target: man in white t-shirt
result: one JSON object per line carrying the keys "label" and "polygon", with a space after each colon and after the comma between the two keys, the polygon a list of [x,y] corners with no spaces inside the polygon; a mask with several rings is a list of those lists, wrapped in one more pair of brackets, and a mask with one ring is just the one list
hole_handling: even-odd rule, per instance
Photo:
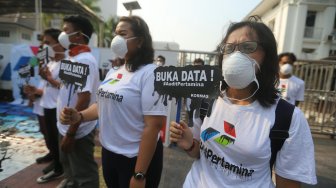
{"label": "man in white t-shirt", "polygon": [[295,54],[291,53],[283,53],[279,55],[280,77],[280,82],[278,86],[278,88],[280,92],[282,98],[294,105],[298,106],[299,102],[305,101],[304,100],[304,93],[305,85],[304,81],[297,77],[293,75],[292,74],[293,69],[293,65],[296,60]]}
{"label": "man in white t-shirt", "polygon": [[69,84],[68,86],[62,85],[60,91],[58,99],[57,110],[58,123],[57,124],[60,135],[60,145],[61,149],[60,154],[62,164],[64,168],[65,178],[60,184],[59,187],[65,187],[98,188],[99,184],[98,167],[94,159],[94,140],[97,121],[90,121],[83,123],[79,122],[71,125],[65,125],[60,123],[59,118],[61,111],[66,107],[76,108],[79,111],[86,109],[89,106],[96,101],[96,91],[99,85],[99,80],[98,63],[92,54],[90,48],[86,45],[88,44],[93,31],[93,27],[89,20],[79,15],[64,16],[63,32],[59,35],[59,42],[64,48],[69,49],[69,60],[73,63],[79,63],[89,65],[89,73],[87,77],[86,85],[81,89],[76,89]]}
{"label": "man in white t-shirt", "polygon": [[40,91],[42,95],[40,102],[40,104],[43,109],[45,120],[46,127],[45,128],[47,146],[48,144],[53,160],[53,162],[46,167],[42,172],[46,174],[37,179],[37,183],[45,183],[54,179],[61,177],[63,174],[63,168],[59,156],[59,143],[58,138],[59,136],[57,128],[57,115],[56,111],[57,103],[57,99],[59,91],[60,82],[58,77],[59,73],[59,69],[60,61],[65,58],[64,49],[58,42],[58,36],[62,32],[58,29],[51,28],[44,31],[42,41],[43,45],[43,49],[46,53],[45,59],[49,60],[44,64],[40,64],[39,74],[43,80],[43,87]]}

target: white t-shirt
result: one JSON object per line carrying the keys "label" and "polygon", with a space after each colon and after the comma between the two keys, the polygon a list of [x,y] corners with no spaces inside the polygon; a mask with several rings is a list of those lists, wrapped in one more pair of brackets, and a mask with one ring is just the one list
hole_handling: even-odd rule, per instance
{"label": "white t-shirt", "polygon": [[[59,91],[59,89],[53,86],[47,81],[45,81],[46,83],[43,89],[43,94],[41,98],[41,106],[44,108],[49,109],[53,109],[57,107],[57,99]],[[60,62],[52,61],[50,61],[47,65],[48,68],[51,73],[53,79],[55,80],[59,80],[59,76]]]}
{"label": "white t-shirt", "polygon": [[290,103],[294,105],[295,105],[295,101],[304,101],[304,93],[305,85],[304,81],[299,78],[295,76],[292,76],[287,79],[284,79],[280,78],[280,83],[278,87],[278,88],[280,91],[281,97]]}
{"label": "white t-shirt", "polygon": [[[58,119],[62,109],[67,106],[68,99],[70,91],[70,88],[72,88],[70,98],[69,108],[70,107],[74,108],[76,106],[78,98],[78,93],[89,91],[91,95],[90,94],[90,99],[89,106],[96,101],[96,92],[99,85],[99,79],[98,64],[96,60],[93,55],[89,52],[85,52],[77,55],[68,59],[72,62],[77,62],[89,65],[89,74],[87,78],[86,86],[84,87],[82,91],[78,90],[74,92],[74,87],[66,87],[63,84],[60,89],[57,104],[57,117]],[[93,121],[90,121],[80,124],[75,137],[76,139],[81,138],[89,134],[95,127],[97,123],[97,119]],[[65,135],[70,125],[64,125],[60,123],[59,118],[57,123],[60,134]]]}
{"label": "white t-shirt", "polygon": [[[187,176],[183,187],[189,188],[220,187],[231,188],[244,187],[271,188],[275,187],[272,181],[269,163],[271,155],[271,151],[269,135],[270,131],[274,124],[275,118],[275,111],[276,105],[266,108],[262,107],[258,101],[246,106],[236,105],[232,104],[228,99],[219,98],[214,104],[212,113],[210,117],[206,117],[202,126],[200,126],[200,122],[194,121],[194,137],[200,141],[200,159],[194,162],[190,171]],[[287,138],[282,148],[278,153],[276,160],[275,172],[282,177],[310,184],[316,184],[314,149],[312,138],[308,124],[302,112],[295,107],[289,131],[289,138]]]}
{"label": "white t-shirt", "polygon": [[[34,102],[33,103],[33,113],[38,115],[40,116],[44,116],[44,112],[43,108],[40,103],[41,102],[41,98],[35,98]],[[39,89],[43,89],[44,85],[45,85],[45,81],[44,80],[40,80],[37,87]]]}
{"label": "white t-shirt", "polygon": [[129,157],[138,156],[139,146],[144,127],[144,115],[167,115],[167,108],[164,106],[163,101],[155,91],[154,93],[154,70],[157,66],[153,64],[149,64],[139,68],[136,72],[130,72],[125,69],[125,66],[121,66],[118,70],[113,70],[109,71],[105,79],[101,84],[98,90],[97,94],[100,134],[100,141],[103,147],[110,151]]}

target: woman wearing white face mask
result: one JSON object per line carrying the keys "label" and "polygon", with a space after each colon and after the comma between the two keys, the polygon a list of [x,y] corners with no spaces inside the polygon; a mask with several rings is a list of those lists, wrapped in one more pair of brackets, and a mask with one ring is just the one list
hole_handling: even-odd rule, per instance
{"label": "woman wearing white face mask", "polygon": [[[272,183],[270,166],[271,152],[269,135],[275,120],[275,111],[279,99],[276,87],[279,68],[277,60],[276,42],[271,30],[264,24],[256,21],[244,21],[231,25],[219,46],[220,50],[220,59],[224,80],[222,84],[223,95],[213,102],[210,115],[204,118],[203,123],[200,119],[194,118],[194,127],[190,129],[183,121],[179,124],[172,122],[170,129],[170,139],[187,152],[192,157],[197,158],[185,180],[183,187],[191,188],[212,187],[224,187],[228,188],[245,187],[272,188],[276,186]],[[275,163],[276,183],[277,187],[300,187],[300,182],[311,184],[316,184],[314,149],[309,127],[302,112],[295,107],[289,131],[289,135],[277,156]]]}
{"label": "woman wearing white face mask", "polygon": [[296,60],[296,56],[292,53],[286,52],[288,53],[282,53],[279,55],[280,77],[280,82],[278,86],[279,92],[280,90],[281,97],[290,103],[294,105],[298,106],[300,102],[304,101],[304,94],[305,84],[303,80],[297,77],[292,74],[293,70],[293,65]]}
{"label": "woman wearing white face mask", "polygon": [[96,119],[99,117],[100,141],[102,145],[102,163],[104,178],[108,187],[158,187],[160,180],[163,162],[163,146],[159,136],[159,132],[165,120],[167,109],[161,100],[157,101],[159,97],[154,91],[154,70],[157,66],[153,64],[154,52],[152,45],[152,39],[147,25],[144,20],[137,16],[121,17],[115,31],[116,35],[112,41],[111,45],[111,49],[116,56],[123,62],[119,69],[109,71],[105,79],[98,88],[97,97],[97,103],[91,106],[86,110],[79,113],[73,109],[67,109],[62,112],[60,119],[64,124],[72,124],[79,121],[86,121]]}

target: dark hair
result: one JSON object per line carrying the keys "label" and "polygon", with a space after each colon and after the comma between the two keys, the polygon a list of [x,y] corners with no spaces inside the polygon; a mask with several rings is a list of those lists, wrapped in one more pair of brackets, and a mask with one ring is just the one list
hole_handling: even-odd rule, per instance
{"label": "dark hair", "polygon": [[159,54],[157,58],[161,58],[163,61],[164,63],[165,61],[166,60],[164,56],[160,55]]}
{"label": "dark hair", "polygon": [[[267,107],[275,103],[278,96],[278,90],[275,88],[279,81],[279,69],[277,51],[276,41],[272,32],[264,23],[253,20],[256,17],[250,17],[248,20],[236,23],[232,23],[228,29],[226,35],[222,41],[217,47],[219,50],[221,45],[227,41],[230,34],[236,30],[245,27],[247,27],[254,31],[258,38],[258,44],[263,50],[265,55],[259,71],[256,76],[259,83],[259,88],[255,96],[262,106]],[[220,69],[222,65],[223,55],[219,53],[219,61]],[[229,86],[223,80],[222,89],[225,89]]]}
{"label": "dark hair", "polygon": [[60,36],[61,30],[52,28],[51,28],[44,30],[43,35],[43,36],[47,35],[54,39],[56,42],[59,42],[58,39],[59,34]]}
{"label": "dark hair", "polygon": [[289,52],[285,52],[280,54],[279,53],[279,57],[278,55],[279,61],[282,57],[286,56],[290,58],[293,64],[297,59],[295,55],[294,54],[294,53]]}
{"label": "dark hair", "polygon": [[75,29],[80,31],[87,36],[88,37],[85,37],[83,37],[87,45],[90,39],[93,32],[93,27],[90,21],[86,18],[80,15],[71,15],[69,16],[65,16],[63,19],[64,22],[67,22],[72,24],[74,28]]}
{"label": "dark hair", "polygon": [[199,58],[196,58],[193,63],[193,64],[197,63],[201,63],[203,66],[205,64],[203,59]]}
{"label": "dark hair", "polygon": [[142,65],[150,64],[153,63],[154,55],[154,51],[153,47],[152,40],[148,26],[145,21],[141,18],[137,16],[131,16],[127,17],[125,16],[120,18],[119,22],[126,22],[130,24],[131,25],[131,29],[136,37],[144,39],[143,40],[143,42],[141,46],[136,53],[135,56],[128,60],[126,64],[127,68],[130,72],[134,72],[135,71]]}

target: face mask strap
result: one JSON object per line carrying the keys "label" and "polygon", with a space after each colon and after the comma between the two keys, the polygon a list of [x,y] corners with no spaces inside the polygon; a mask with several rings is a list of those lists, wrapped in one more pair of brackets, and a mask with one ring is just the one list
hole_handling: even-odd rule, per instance
{"label": "face mask strap", "polygon": [[[255,78],[254,82],[255,81],[257,85],[257,89],[253,92],[253,94],[246,98],[242,99],[239,99],[228,97],[226,94],[223,96],[231,100],[240,101],[245,101],[251,98],[255,95],[259,88],[259,84],[256,78]],[[223,92],[226,93],[226,91]]]}
{"label": "face mask strap", "polygon": [[80,33],[84,36],[89,40],[90,40],[90,37],[87,37],[89,36],[81,32]]}
{"label": "face mask strap", "polygon": [[[89,37],[85,34],[84,33],[79,31],[75,31],[75,32],[68,34],[67,33],[68,37],[69,37],[78,33],[79,33],[85,37],[89,40],[90,40],[90,37]],[[71,44],[77,45],[81,45],[83,44],[76,43],[72,43]],[[70,42],[70,39],[69,40]]]}
{"label": "face mask strap", "polygon": [[130,37],[132,38],[124,39],[127,41],[132,40],[138,37]]}

